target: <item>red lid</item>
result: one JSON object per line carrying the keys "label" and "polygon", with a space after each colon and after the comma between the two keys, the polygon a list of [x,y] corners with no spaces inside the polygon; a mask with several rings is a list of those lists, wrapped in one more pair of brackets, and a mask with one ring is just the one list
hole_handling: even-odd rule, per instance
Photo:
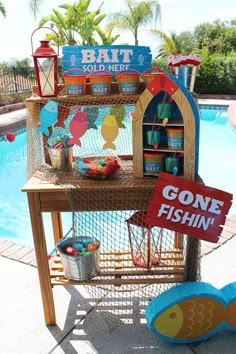
{"label": "red lid", "polygon": [[162,153],[148,152],[144,152],[144,156],[150,157],[165,156],[166,154],[167,153]]}

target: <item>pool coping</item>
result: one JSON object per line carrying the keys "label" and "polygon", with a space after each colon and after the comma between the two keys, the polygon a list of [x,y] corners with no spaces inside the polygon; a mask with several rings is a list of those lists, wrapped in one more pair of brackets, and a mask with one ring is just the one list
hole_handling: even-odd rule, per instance
{"label": "pool coping", "polygon": [[[15,243],[11,241],[0,238],[0,256],[32,266],[37,268],[36,258],[34,248],[29,247],[19,244]],[[221,234],[219,238],[217,243],[213,243],[205,241],[201,241],[201,258],[209,254],[223,245],[235,236],[236,236],[236,213],[227,218]]]}

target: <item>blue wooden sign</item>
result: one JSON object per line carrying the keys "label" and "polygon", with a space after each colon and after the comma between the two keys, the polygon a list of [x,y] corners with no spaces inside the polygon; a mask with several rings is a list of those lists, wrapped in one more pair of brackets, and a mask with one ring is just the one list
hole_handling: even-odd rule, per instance
{"label": "blue wooden sign", "polygon": [[114,45],[110,46],[66,46],[62,48],[63,59],[62,63],[64,71],[74,68],[78,68],[84,70],[87,74],[95,70],[105,70],[115,74],[124,70],[135,70],[141,73],[145,70],[151,67],[152,56],[149,47],[143,46],[129,46]]}

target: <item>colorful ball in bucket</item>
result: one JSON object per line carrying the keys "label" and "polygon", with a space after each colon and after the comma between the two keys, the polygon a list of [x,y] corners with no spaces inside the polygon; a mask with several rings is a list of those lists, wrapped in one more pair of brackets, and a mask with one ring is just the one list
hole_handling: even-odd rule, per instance
{"label": "colorful ball in bucket", "polygon": [[8,132],[5,136],[5,140],[9,142],[13,142],[15,139],[15,134],[10,132]]}

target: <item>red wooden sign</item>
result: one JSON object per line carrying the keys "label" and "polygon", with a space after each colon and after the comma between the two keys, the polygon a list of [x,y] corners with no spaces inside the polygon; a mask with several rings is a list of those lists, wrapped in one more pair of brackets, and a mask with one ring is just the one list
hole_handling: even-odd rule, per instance
{"label": "red wooden sign", "polygon": [[168,75],[162,74],[158,74],[156,78],[148,85],[148,89],[154,96],[161,91],[164,91],[167,92],[171,97],[177,89],[179,89],[178,85],[167,76]]}
{"label": "red wooden sign", "polygon": [[226,216],[232,203],[232,194],[196,183],[188,181],[167,173],[161,172],[159,175],[148,210],[147,214],[144,219],[147,224],[164,228],[179,232],[203,240],[216,243],[224,225]]}

